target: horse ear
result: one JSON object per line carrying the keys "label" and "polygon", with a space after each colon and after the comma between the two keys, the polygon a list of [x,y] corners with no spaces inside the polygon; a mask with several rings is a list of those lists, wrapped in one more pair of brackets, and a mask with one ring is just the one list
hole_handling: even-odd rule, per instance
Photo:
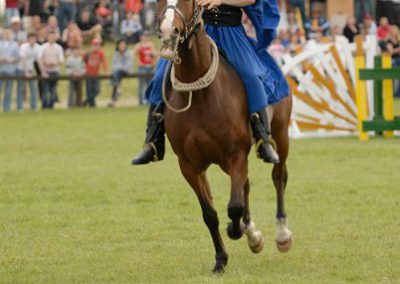
{"label": "horse ear", "polygon": [[188,45],[189,50],[191,50],[196,40],[197,36],[197,34],[192,34],[194,35],[190,36],[189,40]]}

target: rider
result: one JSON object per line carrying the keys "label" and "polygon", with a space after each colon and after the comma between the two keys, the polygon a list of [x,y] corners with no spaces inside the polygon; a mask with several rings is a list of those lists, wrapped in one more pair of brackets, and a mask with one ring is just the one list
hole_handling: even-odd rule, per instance
{"label": "rider", "polygon": [[[197,4],[206,8],[203,17],[206,32],[223,52],[227,59],[242,79],[246,91],[251,123],[256,144],[256,150],[259,158],[268,163],[279,163],[279,157],[273,146],[271,137],[270,124],[266,107],[279,101],[289,95],[289,87],[280,69],[271,56],[267,53],[266,48],[276,36],[276,29],[279,23],[280,17],[277,0],[196,0]],[[158,64],[155,75],[146,92],[146,97],[150,103],[150,107],[148,115],[145,145],[141,153],[133,159],[132,164],[139,165],[162,160],[165,152],[165,133],[163,119],[162,83],[168,60],[161,59]],[[255,29],[257,38],[253,39],[246,36],[245,31],[241,23],[243,10],[251,20]]]}

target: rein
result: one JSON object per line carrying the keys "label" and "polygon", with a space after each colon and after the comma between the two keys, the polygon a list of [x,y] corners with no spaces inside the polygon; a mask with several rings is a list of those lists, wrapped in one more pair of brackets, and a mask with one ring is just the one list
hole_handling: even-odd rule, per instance
{"label": "rein", "polygon": [[[190,109],[192,104],[193,94],[194,91],[198,91],[206,88],[211,85],[214,80],[218,70],[219,64],[219,57],[218,48],[215,42],[208,36],[210,42],[212,47],[212,62],[206,74],[195,81],[190,83],[184,83],[178,80],[175,76],[173,61],[169,61],[166,71],[164,75],[162,87],[162,94],[164,102],[168,108],[172,111],[176,113],[181,113],[186,111]],[[172,85],[173,90],[180,92],[185,92],[189,94],[189,101],[186,107],[179,109],[174,108],[168,101],[166,94],[166,83],[169,72],[168,72],[171,68],[170,78]]]}

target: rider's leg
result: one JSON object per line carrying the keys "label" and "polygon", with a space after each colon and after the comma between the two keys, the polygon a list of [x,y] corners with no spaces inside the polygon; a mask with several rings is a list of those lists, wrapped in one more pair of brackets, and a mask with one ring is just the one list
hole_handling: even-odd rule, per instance
{"label": "rider's leg", "polygon": [[268,117],[268,113],[266,109],[262,109],[264,110],[251,114],[250,118],[254,137],[256,141],[256,146],[257,156],[265,162],[268,163],[279,163],[279,157],[276,151],[276,145],[271,136],[270,123]]}
{"label": "rider's leg", "polygon": [[150,83],[146,93],[146,98],[149,102],[150,106],[148,114],[145,144],[141,152],[133,159],[132,164],[135,165],[140,165],[163,160],[165,151],[165,133],[163,115],[162,83],[168,62],[169,61],[161,59],[157,66],[154,77]]}
{"label": "rider's leg", "polygon": [[165,135],[163,113],[163,107],[151,105],[148,112],[146,134],[145,143],[141,153],[138,154],[132,161],[132,165],[140,165],[163,160],[165,152]]}

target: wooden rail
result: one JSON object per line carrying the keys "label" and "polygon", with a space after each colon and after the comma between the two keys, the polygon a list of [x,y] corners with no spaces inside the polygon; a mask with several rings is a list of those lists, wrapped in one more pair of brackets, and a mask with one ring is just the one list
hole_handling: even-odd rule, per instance
{"label": "wooden rail", "polygon": [[[114,77],[111,75],[105,75],[91,76],[85,75],[81,76],[61,75],[53,77],[31,76],[33,77],[17,76],[8,76],[0,75],[0,80],[26,80],[24,81],[37,80],[43,81],[52,80],[78,80],[95,79],[104,80],[108,79],[112,79]],[[152,73],[145,74],[141,73],[134,73],[127,75],[121,77],[123,78],[152,78],[154,74]]]}

